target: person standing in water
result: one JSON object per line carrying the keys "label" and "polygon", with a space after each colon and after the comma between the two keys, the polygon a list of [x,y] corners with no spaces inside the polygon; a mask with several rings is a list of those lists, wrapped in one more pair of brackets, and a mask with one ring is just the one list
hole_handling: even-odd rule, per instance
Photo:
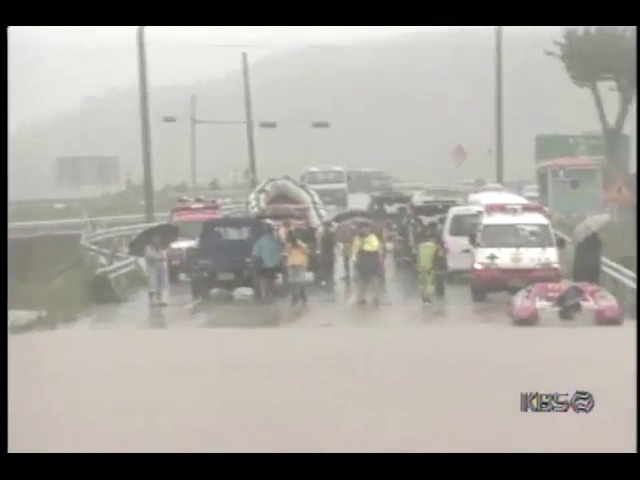
{"label": "person standing in water", "polygon": [[274,230],[274,226],[270,221],[265,221],[264,226],[265,230],[261,237],[257,240],[253,247],[252,254],[259,272],[260,286],[260,292],[262,300],[274,300],[276,292],[276,276],[281,270],[283,246],[279,238]]}
{"label": "person standing in water", "polygon": [[372,290],[373,296],[373,303],[376,307],[380,304],[381,296],[381,284],[384,256],[382,243],[377,235],[373,231],[370,223],[364,221],[360,226],[359,234],[353,239],[352,250],[352,258],[357,275],[357,303],[361,305],[366,304],[366,296],[367,290]]}
{"label": "person standing in water", "polygon": [[162,244],[162,239],[158,234],[151,238],[151,243],[145,247],[145,258],[149,290],[148,292],[149,304],[153,306],[164,306],[168,305],[163,300],[163,294],[167,287],[167,281],[168,273],[166,252]]}
{"label": "person standing in water", "polygon": [[336,241],[331,222],[326,221],[323,225],[318,237],[319,255],[319,271],[321,283],[326,289],[329,294],[333,295],[335,282],[334,278],[335,256]]}
{"label": "person standing in water", "polygon": [[309,263],[309,247],[303,242],[291,231],[287,234],[287,239],[284,250],[286,255],[287,263],[288,276],[291,288],[291,302],[293,307],[301,302],[303,306],[307,306],[308,300],[306,290],[307,274],[307,270]]}
{"label": "person standing in water", "polygon": [[443,277],[445,273],[446,265],[446,255],[443,249],[438,242],[437,233],[431,229],[426,229],[417,248],[417,259],[419,274],[419,280],[421,299],[424,305],[429,305],[433,302],[434,298],[442,299],[444,296],[444,284]]}

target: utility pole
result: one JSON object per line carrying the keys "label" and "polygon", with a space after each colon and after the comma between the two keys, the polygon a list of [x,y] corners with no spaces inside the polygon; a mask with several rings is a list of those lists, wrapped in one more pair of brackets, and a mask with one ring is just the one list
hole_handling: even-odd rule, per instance
{"label": "utility pole", "polygon": [[258,183],[255,148],[254,127],[250,82],[249,71],[248,56],[247,52],[242,52],[242,69],[244,89],[245,119],[248,146],[249,166],[249,170],[251,177],[251,187],[255,188]]}
{"label": "utility pole", "polygon": [[503,107],[502,103],[503,97],[502,74],[502,41],[503,27],[497,25],[495,35],[495,84],[496,88],[495,97],[495,138],[496,144],[495,148],[496,154],[496,181],[501,185],[504,181],[504,167],[503,144]]}
{"label": "utility pole", "polygon": [[144,187],[145,214],[147,223],[154,223],[154,190],[152,170],[151,147],[151,142],[149,114],[147,77],[144,26],[139,26],[137,30],[138,65],[139,75],[139,88],[141,131],[142,155],[143,165]]}
{"label": "utility pole", "polygon": [[191,186],[193,191],[195,191],[197,184],[197,139],[196,135],[197,127],[197,95],[192,95],[190,99],[190,164]]}

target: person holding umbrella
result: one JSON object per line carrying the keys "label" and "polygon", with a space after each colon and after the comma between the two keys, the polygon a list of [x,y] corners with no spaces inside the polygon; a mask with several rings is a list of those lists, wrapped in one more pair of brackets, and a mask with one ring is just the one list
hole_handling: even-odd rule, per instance
{"label": "person holding umbrella", "polygon": [[574,231],[574,238],[575,242],[572,277],[575,282],[586,282],[595,284],[599,284],[601,271],[601,258],[603,245],[599,233],[611,220],[611,216],[607,214],[589,216],[577,226]]}
{"label": "person holding umbrella", "polygon": [[167,306],[163,299],[163,294],[167,288],[168,280],[168,273],[166,249],[173,242],[178,238],[179,230],[175,225],[167,224],[160,224],[145,230],[137,235],[129,244],[129,253],[135,256],[145,258],[149,292],[148,293],[150,306]]}
{"label": "person holding umbrella", "polygon": [[168,270],[167,265],[167,258],[166,251],[163,245],[162,238],[157,232],[151,239],[151,242],[145,248],[145,257],[148,282],[148,286],[149,290],[148,295],[150,305],[163,306],[167,305],[163,300],[163,294],[167,287]]}

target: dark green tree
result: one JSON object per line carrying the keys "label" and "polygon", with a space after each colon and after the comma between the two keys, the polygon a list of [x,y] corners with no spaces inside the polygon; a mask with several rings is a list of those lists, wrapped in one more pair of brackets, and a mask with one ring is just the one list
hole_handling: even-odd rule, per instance
{"label": "dark green tree", "polygon": [[[565,29],[561,40],[554,42],[556,49],[544,53],[561,61],[573,83],[580,88],[585,88],[591,91],[605,142],[605,151],[610,172],[627,173],[623,165],[622,138],[625,122],[636,95],[636,26],[585,26],[583,27],[570,27]],[[601,91],[606,88],[618,92],[618,104],[617,113],[611,120],[607,117]]]}

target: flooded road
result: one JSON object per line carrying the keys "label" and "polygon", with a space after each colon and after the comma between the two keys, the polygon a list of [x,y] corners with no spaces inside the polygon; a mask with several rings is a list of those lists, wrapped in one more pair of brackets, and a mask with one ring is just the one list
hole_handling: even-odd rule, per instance
{"label": "flooded road", "polygon": [[[471,305],[467,286],[450,286],[446,309],[439,317],[423,312],[417,301],[397,297],[375,312],[315,297],[308,312],[296,316],[286,303],[261,308],[249,302],[215,303],[193,308],[183,285],[174,291],[171,307],[148,310],[143,297],[121,306],[98,310],[92,318],[55,331],[9,336],[9,451],[65,452],[378,451],[633,451],[635,447],[635,321],[613,328],[512,328],[505,315],[506,297],[497,296],[480,305]],[[591,414],[561,414],[521,413],[519,396],[522,391],[572,391],[578,389],[589,390],[597,403]]]}

